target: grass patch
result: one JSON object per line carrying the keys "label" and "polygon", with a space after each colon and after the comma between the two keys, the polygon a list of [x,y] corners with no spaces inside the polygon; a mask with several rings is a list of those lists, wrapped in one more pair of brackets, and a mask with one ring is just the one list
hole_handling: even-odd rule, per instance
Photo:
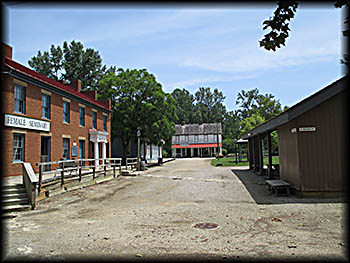
{"label": "grass patch", "polygon": [[[222,166],[249,166],[249,162],[248,161],[238,162],[236,165],[236,159],[233,157],[223,157],[225,158],[215,159],[211,160],[211,164],[212,166],[216,166],[218,164]],[[279,156],[272,156],[272,164],[279,164]],[[266,157],[264,157],[264,165],[267,165],[268,163],[268,158]]]}

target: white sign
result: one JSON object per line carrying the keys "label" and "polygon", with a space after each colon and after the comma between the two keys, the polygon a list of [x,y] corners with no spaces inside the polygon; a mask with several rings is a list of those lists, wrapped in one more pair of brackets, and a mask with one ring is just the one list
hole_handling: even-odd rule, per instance
{"label": "white sign", "polygon": [[316,127],[300,127],[299,130],[300,132],[309,131],[316,131]]}
{"label": "white sign", "polygon": [[15,115],[5,114],[4,123],[5,126],[20,128],[37,130],[44,131],[50,131],[50,122],[24,117],[17,116]]}
{"label": "white sign", "polygon": [[291,131],[291,133],[295,133],[296,132],[296,128],[292,128]]}

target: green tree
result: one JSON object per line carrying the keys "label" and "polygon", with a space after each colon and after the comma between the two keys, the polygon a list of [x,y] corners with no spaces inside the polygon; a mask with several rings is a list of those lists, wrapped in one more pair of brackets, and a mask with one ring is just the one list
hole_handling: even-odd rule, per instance
{"label": "green tree", "polygon": [[138,69],[125,69],[119,68],[116,73],[111,72],[105,75],[98,83],[101,87],[100,98],[106,99],[109,98],[112,100],[112,135],[121,138],[124,150],[124,158],[128,155],[129,144],[131,140],[136,138],[137,130],[140,129],[141,133],[141,138],[153,144],[160,145],[162,139],[166,140],[170,140],[175,131],[175,124],[172,120],[176,110],[174,98],[169,94],[163,92],[161,84],[157,82],[153,74],[148,73],[146,69],[136,70]]}
{"label": "green tree", "polygon": [[246,133],[263,123],[266,120],[258,113],[253,113],[252,115],[246,118],[242,119],[240,123],[241,125],[241,130],[240,128],[241,136]]}
{"label": "green tree", "polygon": [[240,121],[236,113],[237,112],[231,111],[224,113],[224,118],[222,124],[222,132],[223,140],[228,139],[237,139],[240,133]]}
{"label": "green tree", "polygon": [[176,112],[178,119],[174,121],[177,124],[187,124],[194,123],[194,115],[195,111],[194,102],[194,97],[188,90],[184,89],[175,89],[171,94],[174,99],[175,99]]}
{"label": "green tree", "polygon": [[250,117],[254,114],[258,114],[265,120],[270,119],[278,115],[282,112],[281,105],[278,99],[275,99],[274,95],[268,94],[263,95],[259,93],[259,89],[256,88],[252,90],[246,91],[242,90],[237,96],[236,105],[239,105],[240,109],[237,110],[237,114],[241,121],[242,120]]}
{"label": "green tree", "polygon": [[195,98],[196,102],[195,106],[196,112],[197,112],[195,116],[194,121],[198,123],[202,122],[205,123],[209,123],[222,122],[226,111],[226,107],[223,104],[225,97],[222,92],[215,88],[212,93],[210,87],[200,87],[198,91],[195,94]]}
{"label": "green tree", "polygon": [[36,71],[58,81],[61,80],[69,82],[73,79],[78,79],[82,81],[82,90],[87,90],[92,89],[99,90],[98,82],[107,72],[115,72],[116,67],[110,67],[109,69],[104,65],[102,65],[102,59],[98,52],[90,48],[84,49],[82,42],[77,42],[73,40],[69,45],[65,40],[63,44],[63,49],[59,46],[51,45],[50,51],[43,51],[45,52],[38,51],[37,56],[32,57],[27,63]]}
{"label": "green tree", "polygon": [[[259,45],[265,49],[269,51],[271,50],[276,51],[276,48],[280,48],[282,44],[285,47],[285,42],[289,35],[288,31],[290,31],[289,26],[289,21],[294,17],[299,4],[297,1],[278,1],[277,7],[275,11],[273,16],[263,22],[263,30],[270,29],[270,32],[264,35],[263,39],[259,41]],[[350,0],[338,0],[333,3],[334,8],[341,8],[345,6],[348,8],[350,4]],[[340,63],[344,64],[349,67],[349,54],[344,54],[342,60],[341,58]],[[344,36],[349,37],[349,29],[347,29],[342,32]],[[344,20],[344,24],[349,24],[349,18],[348,13]]]}

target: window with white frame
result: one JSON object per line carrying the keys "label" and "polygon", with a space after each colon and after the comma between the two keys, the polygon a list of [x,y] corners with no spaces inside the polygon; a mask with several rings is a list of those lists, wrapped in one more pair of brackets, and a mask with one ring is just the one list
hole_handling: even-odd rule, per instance
{"label": "window with white frame", "polygon": [[79,114],[80,126],[85,126],[85,108],[81,107],[79,109]]}
{"label": "window with white frame", "polygon": [[24,161],[24,134],[18,134],[14,133],[13,136],[13,162],[19,162]]}
{"label": "window with white frame", "polygon": [[92,127],[95,129],[97,129],[97,112],[93,111],[92,114]]}
{"label": "window with white frame", "polygon": [[103,115],[103,130],[106,131],[107,131],[107,116],[105,115]]}
{"label": "window with white frame", "polygon": [[42,118],[49,119],[50,119],[50,96],[46,94],[42,94]]}
{"label": "window with white frame", "polygon": [[63,101],[63,122],[65,123],[69,123],[70,121],[70,103],[66,101]]}
{"label": "window with white frame", "polygon": [[15,84],[14,87],[14,112],[19,113],[25,114],[25,87]]}

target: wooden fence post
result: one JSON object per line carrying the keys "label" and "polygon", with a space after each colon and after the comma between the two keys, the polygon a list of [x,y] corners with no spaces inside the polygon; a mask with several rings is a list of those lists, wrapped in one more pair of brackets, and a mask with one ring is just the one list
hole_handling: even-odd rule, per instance
{"label": "wooden fence post", "polygon": [[82,172],[82,164],[81,166],[82,162],[80,161],[78,161],[79,176],[79,182],[81,182]]}
{"label": "wooden fence post", "polygon": [[107,170],[107,165],[106,160],[103,160],[102,162],[104,166],[104,176],[106,176],[107,171],[106,168]]}
{"label": "wooden fence post", "polygon": [[113,164],[113,175],[115,179],[115,161]]}
{"label": "wooden fence post", "polygon": [[62,164],[61,179],[61,188],[64,184],[64,161]]}
{"label": "wooden fence post", "polygon": [[95,179],[95,162],[93,165],[93,179]]}
{"label": "wooden fence post", "polygon": [[39,164],[39,177],[38,192],[38,196],[40,194],[42,181],[42,165]]}

